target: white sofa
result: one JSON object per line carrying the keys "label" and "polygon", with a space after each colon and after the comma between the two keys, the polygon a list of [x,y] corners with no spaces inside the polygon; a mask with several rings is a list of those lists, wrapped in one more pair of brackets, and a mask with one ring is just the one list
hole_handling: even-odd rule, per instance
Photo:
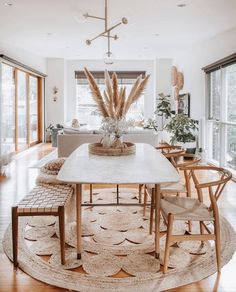
{"label": "white sofa", "polygon": [[[58,157],[68,157],[76,148],[82,144],[87,143],[91,143],[100,142],[103,136],[102,131],[92,130],[87,130],[81,129],[77,130],[65,129],[63,134],[59,134],[57,139],[58,151]],[[158,146],[158,134],[153,130],[135,129],[127,133],[123,134],[123,138],[124,142],[142,143],[146,143],[154,146]]]}

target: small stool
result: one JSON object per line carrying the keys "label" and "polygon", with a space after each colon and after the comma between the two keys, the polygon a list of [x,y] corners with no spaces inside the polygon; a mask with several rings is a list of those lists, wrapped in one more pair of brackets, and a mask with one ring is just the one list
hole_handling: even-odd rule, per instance
{"label": "small stool", "polygon": [[13,259],[14,267],[18,267],[17,251],[18,253],[18,216],[46,216],[51,215],[59,217],[59,230],[60,240],[61,260],[61,264],[65,264],[65,214],[64,210],[67,202],[71,197],[74,190],[70,185],[66,185],[40,184],[32,189],[29,194],[24,197],[17,205],[12,207],[12,233],[13,255]]}

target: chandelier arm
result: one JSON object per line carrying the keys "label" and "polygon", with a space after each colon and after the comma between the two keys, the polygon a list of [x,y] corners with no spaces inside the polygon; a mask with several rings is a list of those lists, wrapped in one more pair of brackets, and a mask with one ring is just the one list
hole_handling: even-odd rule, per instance
{"label": "chandelier arm", "polygon": [[109,32],[118,26],[122,24],[122,22],[119,23],[113,26],[105,31],[104,31],[93,38],[89,40],[91,41],[91,42],[98,38],[99,37],[100,37]]}
{"label": "chandelier arm", "polygon": [[97,19],[105,21],[107,20],[103,17],[96,16],[88,14],[86,14],[86,18],[90,18]]}
{"label": "chandelier arm", "polygon": [[[105,37],[108,38],[108,37],[112,39],[116,39],[116,36],[110,36],[112,35],[109,36],[105,34],[104,34],[102,35],[101,36],[101,37]],[[118,37],[117,36],[117,38],[118,38]]]}

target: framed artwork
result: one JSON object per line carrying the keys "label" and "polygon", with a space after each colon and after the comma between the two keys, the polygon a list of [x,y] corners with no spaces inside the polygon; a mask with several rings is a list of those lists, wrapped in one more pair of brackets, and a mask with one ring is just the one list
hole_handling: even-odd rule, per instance
{"label": "framed artwork", "polygon": [[189,118],[190,116],[190,93],[186,93],[184,94],[180,94],[178,98],[178,114],[183,114],[188,116]]}

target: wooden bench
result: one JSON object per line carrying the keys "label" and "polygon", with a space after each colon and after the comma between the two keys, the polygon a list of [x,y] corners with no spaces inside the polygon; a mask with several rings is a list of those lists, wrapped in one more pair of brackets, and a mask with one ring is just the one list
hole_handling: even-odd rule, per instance
{"label": "wooden bench", "polygon": [[72,187],[68,185],[41,184],[40,184],[32,189],[29,194],[24,197],[17,205],[12,207],[12,233],[13,255],[13,259],[14,267],[18,266],[17,252],[18,250],[18,216],[44,216],[51,215],[59,217],[59,229],[60,239],[61,261],[62,264],[65,264],[65,206],[67,202],[71,197],[74,191]]}

